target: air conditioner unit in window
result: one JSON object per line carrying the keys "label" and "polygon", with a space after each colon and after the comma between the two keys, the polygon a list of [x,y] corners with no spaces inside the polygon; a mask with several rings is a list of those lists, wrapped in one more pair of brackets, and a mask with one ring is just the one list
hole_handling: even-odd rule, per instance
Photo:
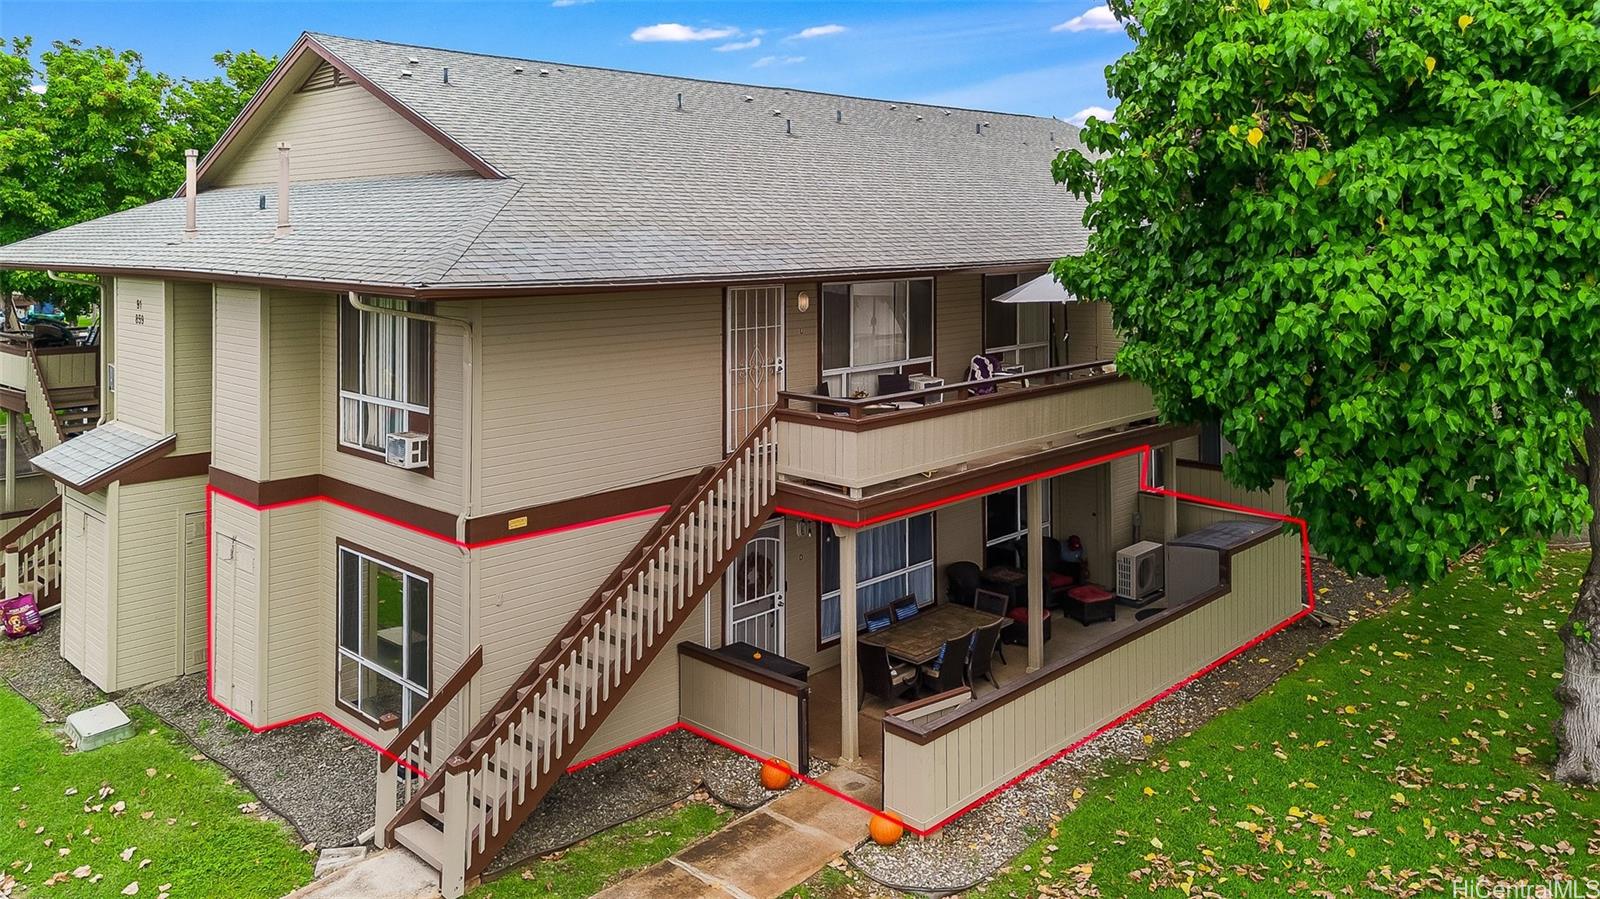
{"label": "air conditioner unit in window", "polygon": [[430,464],[429,435],[415,432],[397,432],[386,435],[386,464],[406,469],[415,469],[426,468]]}
{"label": "air conditioner unit in window", "polygon": [[[941,388],[945,386],[945,379],[928,375],[911,375],[907,378],[912,391]],[[927,404],[934,404],[942,402],[943,394],[935,394],[923,398],[922,403]]]}
{"label": "air conditioner unit in window", "polygon": [[1148,541],[1141,541],[1118,551],[1116,558],[1116,593],[1118,600],[1126,604],[1142,605],[1162,595],[1165,587],[1164,571],[1166,552],[1164,544]]}

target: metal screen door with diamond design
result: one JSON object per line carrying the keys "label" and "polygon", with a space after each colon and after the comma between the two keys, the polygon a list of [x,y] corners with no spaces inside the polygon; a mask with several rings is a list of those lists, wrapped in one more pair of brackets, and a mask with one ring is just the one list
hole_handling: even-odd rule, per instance
{"label": "metal screen door with diamond design", "polygon": [[784,609],[785,575],[784,568],[783,517],[775,517],[768,520],[727,571],[724,581],[727,605],[726,641],[730,643],[742,641],[754,645],[767,652],[782,655],[785,646]]}
{"label": "metal screen door with diamond design", "polygon": [[732,452],[776,403],[778,392],[783,389],[784,311],[784,290],[782,286],[730,288],[727,293],[726,403],[725,452]]}

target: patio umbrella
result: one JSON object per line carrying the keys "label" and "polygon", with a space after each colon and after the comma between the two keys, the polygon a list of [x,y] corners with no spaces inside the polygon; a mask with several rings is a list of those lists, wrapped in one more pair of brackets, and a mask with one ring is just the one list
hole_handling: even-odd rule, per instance
{"label": "patio umbrella", "polygon": [[1020,285],[994,298],[995,302],[1011,304],[1034,303],[1072,303],[1079,302],[1078,298],[1066,290],[1049,272]]}

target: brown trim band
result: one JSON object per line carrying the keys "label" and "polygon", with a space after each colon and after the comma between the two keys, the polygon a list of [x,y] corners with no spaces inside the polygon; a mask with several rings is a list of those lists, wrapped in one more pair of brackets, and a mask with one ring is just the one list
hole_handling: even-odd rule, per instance
{"label": "brown trim band", "polygon": [[688,474],[660,481],[605,491],[580,497],[479,516],[470,519],[467,526],[467,543],[474,544],[529,533],[535,533],[567,527],[630,512],[669,505],[696,475]]}
{"label": "brown trim band", "polygon": [[207,475],[210,464],[210,452],[171,455],[145,463],[123,474],[119,479],[123,485],[131,485],[202,476]]}
{"label": "brown trim band", "polygon": [[776,673],[744,660],[724,656],[696,643],[685,641],[678,644],[679,656],[686,656],[795,697],[804,696],[809,690],[809,684]]}
{"label": "brown trim band", "polygon": [[26,395],[23,391],[8,387],[0,387],[0,408],[21,413],[27,413]]}
{"label": "brown trim band", "polygon": [[1137,427],[1012,460],[963,472],[917,485],[858,499],[831,492],[779,481],[777,506],[786,514],[855,526],[887,520],[899,513],[919,512],[983,492],[986,488],[1148,444],[1160,445],[1191,435],[1196,430],[1193,426],[1157,424]]}

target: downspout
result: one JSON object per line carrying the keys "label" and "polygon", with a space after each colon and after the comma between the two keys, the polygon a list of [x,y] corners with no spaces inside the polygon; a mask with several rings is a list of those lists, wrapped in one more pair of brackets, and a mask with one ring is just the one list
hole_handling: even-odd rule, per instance
{"label": "downspout", "polygon": [[356,292],[350,290],[347,294],[349,305],[358,311],[389,315],[459,328],[463,333],[465,341],[462,366],[463,386],[463,412],[462,493],[461,510],[457,516],[456,539],[464,545],[466,541],[466,525],[473,512],[472,490],[473,428],[473,360],[476,349],[474,331],[469,321],[406,310],[389,309],[365,303]]}

